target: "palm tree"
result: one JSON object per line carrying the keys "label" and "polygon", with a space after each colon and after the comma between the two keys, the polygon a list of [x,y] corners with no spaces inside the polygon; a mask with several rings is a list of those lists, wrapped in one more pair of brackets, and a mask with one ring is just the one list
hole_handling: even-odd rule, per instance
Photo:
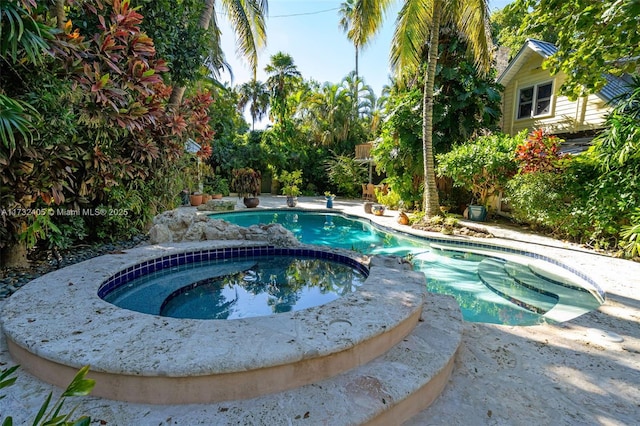
{"label": "palm tree", "polygon": [[242,84],[239,89],[239,101],[238,106],[244,110],[249,103],[251,104],[250,108],[250,112],[252,119],[252,130],[255,130],[255,122],[262,119],[265,116],[269,106],[269,92],[266,84],[258,80],[254,79]]}
{"label": "palm tree", "polygon": [[[425,85],[423,95],[423,156],[424,180],[423,207],[427,218],[440,213],[434,166],[433,141],[433,107],[434,83],[439,51],[439,36],[441,24],[446,21],[452,23],[467,41],[477,66],[486,72],[490,68],[492,46],[489,21],[489,10],[487,0],[434,0],[423,2],[412,0],[406,0],[398,16],[396,29],[393,39],[391,57],[393,66],[397,73],[407,69],[416,69],[422,61],[425,47],[423,42],[428,40],[427,48],[427,67],[425,73]],[[423,40],[421,44],[416,44],[416,40]]]}
{"label": "palm tree", "polygon": [[345,90],[343,86],[327,82],[318,90],[311,95],[308,101],[308,105],[312,129],[316,136],[316,140],[325,145],[331,145],[344,140],[348,137],[350,122],[352,102],[349,91]]}
{"label": "palm tree", "polygon": [[[258,62],[258,50],[266,44],[266,27],[265,20],[268,10],[268,0],[220,0],[224,12],[230,21],[236,33],[238,52],[248,61],[255,78]],[[220,30],[214,13],[216,0],[206,0],[204,8],[200,16],[199,23],[200,27],[209,31],[213,42],[213,47],[209,60],[215,67],[225,63],[220,45]],[[177,106],[181,103],[186,87],[177,85],[173,90],[169,101],[171,105]]]}
{"label": "palm tree", "polygon": [[[391,62],[397,76],[419,70],[426,51],[427,59],[423,97],[423,159],[424,179],[423,208],[426,218],[439,214],[439,201],[435,177],[433,147],[433,110],[434,82],[439,51],[439,38],[440,28],[443,23],[451,23],[467,41],[477,66],[481,71],[486,71],[490,68],[492,47],[490,34],[488,0],[404,0],[396,21],[396,26],[391,49]],[[367,2],[374,10],[371,14],[380,14],[394,0],[379,0],[375,2]],[[377,28],[368,29],[371,33]]]}
{"label": "palm tree", "polygon": [[355,52],[355,74],[357,79],[358,73],[358,60],[359,52],[371,39],[374,36],[382,22],[385,11],[391,2],[388,0],[347,0],[340,5],[339,13],[340,19],[339,24],[339,28],[347,34],[347,38],[354,44]]}
{"label": "palm tree", "polygon": [[343,78],[342,83],[342,87],[347,93],[352,100],[352,118],[354,120],[363,115],[369,115],[373,109],[375,104],[375,95],[371,86],[367,85],[362,78],[358,77],[355,72],[352,72]]}
{"label": "palm tree", "polygon": [[293,90],[296,83],[301,78],[301,74],[298,70],[291,56],[282,52],[279,52],[271,56],[270,63],[266,65],[265,70],[269,75],[266,83],[271,96],[271,107],[278,121],[282,122],[286,116],[287,110],[287,97]]}

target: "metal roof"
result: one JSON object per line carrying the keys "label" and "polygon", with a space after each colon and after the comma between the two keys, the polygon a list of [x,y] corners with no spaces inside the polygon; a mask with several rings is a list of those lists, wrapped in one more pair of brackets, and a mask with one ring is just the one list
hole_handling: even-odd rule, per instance
{"label": "metal roof", "polygon": [[629,94],[630,90],[630,87],[628,83],[624,78],[615,76],[610,74],[603,74],[607,81],[607,84],[602,88],[598,94],[604,101],[610,102],[615,99],[622,96]]}
{"label": "metal roof", "polygon": [[[516,55],[510,62],[506,69],[498,77],[497,82],[505,86],[518,72],[523,63],[530,58],[534,52],[546,59],[557,52],[557,47],[551,43],[534,39],[527,39],[524,45]],[[608,83],[595,95],[610,103],[612,100],[629,92],[629,87],[625,79],[620,77],[605,73],[604,76]]]}
{"label": "metal roof", "polygon": [[527,43],[528,43],[530,48],[537,52],[542,56],[546,58],[550,57],[557,52],[557,47],[552,44],[547,42],[534,39],[527,39]]}

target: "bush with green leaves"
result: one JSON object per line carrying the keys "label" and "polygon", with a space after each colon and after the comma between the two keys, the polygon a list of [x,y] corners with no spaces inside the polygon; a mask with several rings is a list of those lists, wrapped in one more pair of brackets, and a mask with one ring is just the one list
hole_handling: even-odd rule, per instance
{"label": "bush with green leaves", "polygon": [[386,206],[392,210],[396,210],[403,204],[400,195],[396,191],[390,190],[385,194],[379,188],[375,188],[375,195],[378,203],[382,204]]}
{"label": "bush with green leaves", "polygon": [[[91,423],[91,418],[87,416],[82,416],[76,419],[72,418],[77,407],[72,409],[69,413],[63,413],[62,408],[67,397],[80,396],[86,396],[92,391],[95,385],[95,380],[85,378],[89,370],[89,365],[81,368],[59,398],[55,404],[50,405],[53,394],[50,392],[33,419],[33,426],[89,426]],[[3,369],[0,373],[0,389],[14,385],[17,379],[15,373],[19,366],[15,366],[7,369]],[[7,416],[3,421],[2,426],[13,426],[13,416]],[[1,400],[6,395],[0,395]]]}
{"label": "bush with green leaves", "polygon": [[503,189],[508,181],[517,171],[518,166],[515,160],[515,151],[517,147],[525,138],[525,132],[522,132],[513,137],[500,133],[482,136],[463,144],[457,145],[449,152],[437,156],[437,172],[439,176],[447,176],[452,178],[455,186],[462,187],[472,192],[476,202],[482,205],[487,205],[489,197]]}
{"label": "bush with green leaves", "polygon": [[302,177],[302,170],[295,170],[290,172],[288,171],[282,171],[279,176],[278,179],[282,186],[281,190],[283,195],[290,197],[295,197],[299,196],[302,192],[300,188],[302,185],[303,180]]}
{"label": "bush with green leaves", "polygon": [[571,206],[566,203],[568,194],[566,192],[565,178],[562,174],[551,172],[535,172],[515,175],[507,184],[506,193],[509,205],[512,209],[513,218],[517,221],[530,224],[540,229],[547,230],[557,234],[566,234],[566,226],[571,223]]}
{"label": "bush with green leaves", "polygon": [[632,258],[640,256],[640,208],[637,208],[631,216],[631,221],[632,225],[624,226],[621,233],[621,237],[623,238],[623,248],[626,255]]}
{"label": "bush with green leaves", "polygon": [[366,175],[367,171],[363,163],[357,161],[353,156],[345,155],[337,155],[325,161],[325,165],[329,180],[336,186],[342,195],[356,197],[360,195],[362,189],[361,184],[366,181]]}
{"label": "bush with green leaves", "polygon": [[[179,191],[176,164],[183,154],[185,138],[192,138],[203,146],[209,144],[213,136],[208,117],[208,109],[214,101],[209,93],[189,94],[179,109],[167,110],[167,101],[172,89],[163,83],[161,73],[167,71],[166,63],[156,56],[153,41],[138,28],[143,18],[128,2],[115,2],[103,8],[95,8],[92,2],[76,2],[64,7],[70,16],[83,16],[83,20],[69,20],[63,31],[51,30],[54,20],[45,6],[36,6],[34,1],[0,3],[0,19],[7,28],[0,35],[0,40],[19,40],[19,32],[36,23],[50,48],[46,55],[38,46],[27,47],[23,42],[36,40],[25,32],[15,51],[5,49],[9,44],[0,43],[0,61],[4,65],[0,77],[0,104],[8,104],[7,97],[21,101],[23,119],[29,119],[29,127],[22,126],[15,118],[0,137],[0,208],[11,211],[35,211],[52,207],[57,210],[106,211],[105,215],[83,216],[84,228],[91,231],[90,238],[103,237],[118,238],[140,232],[158,210],[172,207]],[[8,215],[3,217],[0,245],[1,260],[20,267],[26,256],[8,256],[19,251],[23,252],[37,243],[60,248],[85,237],[84,232],[74,234],[72,228],[64,228],[66,218],[55,215],[49,218]],[[28,25],[6,24],[6,20],[16,19],[18,15],[1,13],[21,6],[24,10],[18,14]],[[13,104],[10,113],[15,114],[19,109]],[[0,122],[4,111],[0,105]],[[20,238],[30,245],[20,244]]]}

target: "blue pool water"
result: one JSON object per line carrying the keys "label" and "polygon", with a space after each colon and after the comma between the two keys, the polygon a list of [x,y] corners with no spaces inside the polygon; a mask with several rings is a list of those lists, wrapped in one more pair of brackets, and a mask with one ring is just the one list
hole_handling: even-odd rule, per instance
{"label": "blue pool water", "polygon": [[345,294],[353,291],[365,281],[367,275],[360,269],[342,262],[308,256],[274,255],[235,257],[186,263],[148,273],[104,292],[101,296],[104,300],[122,308],[149,314],[177,318],[206,319],[228,319],[247,318],[300,310],[330,302]]}
{"label": "blue pool water", "polygon": [[221,219],[245,227],[260,223],[264,224],[279,223],[294,233],[301,242],[305,243],[353,250],[366,254],[389,254],[409,257],[417,270],[425,272],[427,291],[455,296],[460,305],[464,319],[468,321],[516,325],[530,325],[569,319],[567,315],[574,317],[597,308],[601,303],[597,296],[580,285],[573,283],[564,276],[560,277],[528,265],[529,260],[522,255],[522,263],[497,257],[470,253],[463,248],[395,232],[387,232],[374,226],[368,221],[345,217],[340,214],[327,214],[315,212],[270,210],[253,210],[248,212],[218,213],[210,216],[215,219]]}

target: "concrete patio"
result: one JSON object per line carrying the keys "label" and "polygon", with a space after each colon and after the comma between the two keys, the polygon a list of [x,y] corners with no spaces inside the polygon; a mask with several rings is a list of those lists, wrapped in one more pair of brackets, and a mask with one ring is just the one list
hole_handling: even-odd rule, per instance
{"label": "concrete patio", "polygon": [[[452,375],[443,393],[431,406],[406,423],[410,425],[519,425],[523,424],[558,425],[620,425],[637,424],[640,419],[640,306],[640,264],[604,256],[571,244],[505,227],[488,224],[481,224],[497,237],[485,242],[504,245],[553,257],[585,273],[599,284],[607,293],[607,300],[598,310],[561,324],[515,327],[476,323],[463,323],[462,345],[458,351]],[[265,418],[230,417],[226,409],[222,414],[219,406],[199,405],[165,406],[138,404],[132,408],[123,403],[90,397],[68,400],[69,407],[80,403],[78,412],[109,424],[139,424],[143,425],[196,424],[276,424]],[[0,400],[0,414],[17,416],[36,412],[48,392],[53,390],[55,398],[60,391],[21,371],[16,385],[5,390],[9,397]],[[365,214],[361,200],[343,200],[336,198],[333,209],[365,217],[382,225],[421,235],[430,235],[396,224],[397,211],[388,211],[381,217]],[[286,208],[285,197],[261,196],[260,207]],[[324,197],[300,197],[298,208],[324,208]],[[0,367],[13,365],[3,336],[0,340]],[[288,420],[288,424],[332,424],[315,422],[302,415]],[[0,310],[6,301],[0,301]]]}

